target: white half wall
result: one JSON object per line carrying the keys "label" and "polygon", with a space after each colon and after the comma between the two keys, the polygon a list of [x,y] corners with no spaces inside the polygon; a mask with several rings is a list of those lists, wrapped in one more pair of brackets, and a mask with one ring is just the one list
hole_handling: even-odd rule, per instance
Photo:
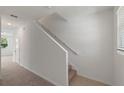
{"label": "white half wall", "polygon": [[108,9],[100,12],[95,13],[83,14],[82,10],[81,12],[80,10],[80,14],[76,14],[71,17],[68,17],[67,21],[64,21],[58,18],[55,17],[57,16],[49,16],[45,19],[41,21],[43,25],[53,33],[60,39],[64,42],[70,47],[76,51],[79,55],[74,55],[70,53],[69,54],[69,62],[74,65],[80,75],[99,81],[104,82],[102,83],[110,84],[111,86],[113,79],[113,60],[114,55],[113,50],[114,52],[113,43],[114,23],[114,16],[113,11],[112,9]]}
{"label": "white half wall", "polygon": [[52,83],[56,85],[68,85],[68,59],[68,55],[67,51],[66,51],[58,45],[51,39],[50,40],[49,36],[44,33],[40,27],[38,27],[35,23],[31,21],[32,22],[27,23],[24,28],[18,31],[18,38],[20,38],[20,65],[21,65],[38,75],[42,77]]}

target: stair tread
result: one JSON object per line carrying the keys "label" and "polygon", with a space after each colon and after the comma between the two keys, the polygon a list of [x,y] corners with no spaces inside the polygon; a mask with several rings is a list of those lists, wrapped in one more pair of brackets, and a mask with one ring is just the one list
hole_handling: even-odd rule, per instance
{"label": "stair tread", "polygon": [[69,81],[71,81],[75,76],[77,72],[76,70],[72,69],[73,70],[69,71]]}

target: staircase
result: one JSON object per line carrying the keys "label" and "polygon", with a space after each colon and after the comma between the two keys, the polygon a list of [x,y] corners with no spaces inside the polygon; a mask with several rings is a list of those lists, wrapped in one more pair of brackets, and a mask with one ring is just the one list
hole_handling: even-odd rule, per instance
{"label": "staircase", "polygon": [[[43,22],[37,21],[39,22],[36,22],[41,29],[42,26],[42,31],[56,44],[61,48],[65,50],[63,51],[67,50],[67,52],[70,52],[74,54],[74,55],[78,55],[78,53],[76,52],[70,47],[65,43],[62,41],[55,35],[50,31],[48,31],[50,30],[46,28],[42,23]],[[70,84],[75,77],[76,77],[77,73],[77,72],[73,67],[73,66],[69,64],[68,67],[67,71],[68,69],[68,81],[70,81],[66,83],[69,83],[70,86]],[[67,55],[66,58],[68,58]],[[68,63],[68,61],[65,62]],[[68,53],[67,54],[68,56]]]}
{"label": "staircase", "polygon": [[77,74],[77,71],[71,66],[73,65],[69,65],[68,68],[69,76],[68,74],[69,78],[68,76],[69,80],[69,85],[76,76]]}

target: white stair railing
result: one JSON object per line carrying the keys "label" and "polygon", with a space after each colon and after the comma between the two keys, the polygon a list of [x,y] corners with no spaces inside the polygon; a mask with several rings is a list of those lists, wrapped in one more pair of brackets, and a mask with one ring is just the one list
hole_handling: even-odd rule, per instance
{"label": "white stair railing", "polygon": [[[45,39],[46,40],[42,42],[42,40],[40,41],[44,44],[49,45],[51,44],[53,46],[49,46],[45,47],[49,49],[47,51],[49,51],[50,50],[51,53],[47,52],[45,52],[49,54],[47,56],[48,58],[49,59],[45,59],[45,65],[46,63],[50,64],[45,66],[47,67],[43,68],[40,69],[48,69],[47,71],[41,70],[40,73],[41,74],[45,74],[44,75],[44,76],[42,75],[42,77],[43,77],[47,80],[51,82],[55,85],[69,85],[68,76],[68,51],[59,43],[49,34],[40,26],[42,25],[37,24],[39,23],[35,21],[34,23],[35,23],[39,30],[36,31],[42,32],[41,31],[44,33],[41,33],[41,35],[46,37],[46,36],[49,38]],[[54,74],[53,76],[52,73],[49,72],[53,72]],[[44,62],[40,62],[43,63],[44,66]],[[44,48],[43,46],[42,50]],[[43,57],[42,61],[44,59]],[[58,68],[59,70],[59,71],[57,70]],[[52,50],[50,49],[54,49]],[[61,72],[61,76],[60,74]],[[44,53],[43,54],[44,56]]]}
{"label": "white stair railing", "polygon": [[52,37],[61,45],[66,49],[73,53],[73,54],[78,55],[78,53],[74,51],[74,50],[61,40],[55,35],[50,31],[43,25],[41,23],[37,22],[44,30],[44,31],[48,32],[46,33],[48,34]]}

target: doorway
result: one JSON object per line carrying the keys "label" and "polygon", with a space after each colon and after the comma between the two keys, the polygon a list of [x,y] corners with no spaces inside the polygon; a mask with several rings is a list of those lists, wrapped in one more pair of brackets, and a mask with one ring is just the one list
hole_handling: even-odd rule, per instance
{"label": "doorway", "polygon": [[4,32],[6,31],[2,30],[1,35],[1,57],[2,63],[5,62],[9,62],[7,61],[12,62],[13,60],[12,61],[13,56],[14,44],[14,39],[13,34],[9,32]]}
{"label": "doorway", "polygon": [[6,62],[15,62],[19,64],[20,62],[19,54],[20,50],[19,43],[19,38],[14,38],[16,37],[12,34],[5,32],[1,32],[1,39],[2,43],[1,50],[1,59],[2,65]]}

